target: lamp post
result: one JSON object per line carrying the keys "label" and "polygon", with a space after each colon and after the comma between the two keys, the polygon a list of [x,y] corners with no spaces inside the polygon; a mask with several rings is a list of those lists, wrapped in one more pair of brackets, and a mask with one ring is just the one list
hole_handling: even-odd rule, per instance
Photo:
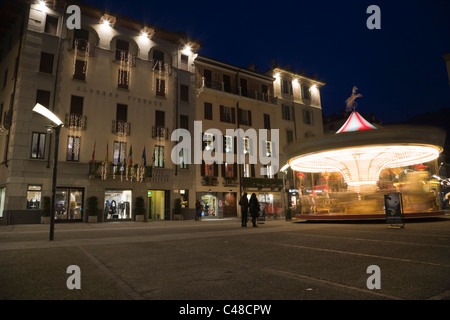
{"label": "lamp post", "polygon": [[33,109],[33,111],[39,114],[52,121],[53,124],[47,127],[49,130],[54,130],[55,134],[54,160],[53,166],[52,187],[52,202],[51,206],[50,227],[50,241],[53,241],[54,237],[55,213],[56,192],[57,172],[58,155],[59,139],[60,131],[63,126],[63,122],[53,113],[50,110],[38,103]]}
{"label": "lamp post", "polygon": [[283,195],[282,200],[283,198],[283,204],[285,215],[285,220],[288,220],[288,218],[286,204],[286,176],[287,170],[290,166],[291,165],[287,164],[283,167],[282,167],[280,171],[283,173]]}

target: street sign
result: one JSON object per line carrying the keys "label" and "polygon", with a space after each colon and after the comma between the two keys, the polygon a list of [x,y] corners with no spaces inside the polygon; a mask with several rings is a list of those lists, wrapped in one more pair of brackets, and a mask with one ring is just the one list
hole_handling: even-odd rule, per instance
{"label": "street sign", "polygon": [[391,193],[385,195],[384,198],[385,205],[386,221],[388,223],[392,226],[396,225],[398,227],[404,228],[404,221],[403,204],[402,193]]}

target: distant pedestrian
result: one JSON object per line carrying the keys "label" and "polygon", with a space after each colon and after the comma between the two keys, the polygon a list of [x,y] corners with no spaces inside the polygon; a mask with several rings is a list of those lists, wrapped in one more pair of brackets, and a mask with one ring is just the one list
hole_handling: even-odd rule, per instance
{"label": "distant pedestrian", "polygon": [[243,227],[247,227],[248,213],[249,206],[249,202],[247,197],[247,193],[244,193],[239,202],[239,204],[241,207],[241,226]]}
{"label": "distant pedestrian", "polygon": [[257,219],[259,215],[260,209],[259,201],[258,201],[255,193],[254,192],[251,196],[249,204],[250,206],[250,212],[251,214],[253,227],[257,227]]}
{"label": "distant pedestrian", "polygon": [[195,221],[201,221],[202,211],[203,207],[199,199],[198,201],[197,199],[196,204],[196,208]]}

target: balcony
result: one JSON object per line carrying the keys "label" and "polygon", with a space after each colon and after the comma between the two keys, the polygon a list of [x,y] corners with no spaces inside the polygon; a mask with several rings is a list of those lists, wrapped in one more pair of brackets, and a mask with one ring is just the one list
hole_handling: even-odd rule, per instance
{"label": "balcony", "polygon": [[228,187],[235,187],[239,185],[239,181],[238,178],[232,177],[224,177],[223,180],[223,186]]}
{"label": "balcony", "polygon": [[113,120],[112,123],[112,133],[117,135],[120,136],[129,136],[131,131],[131,123],[128,123],[124,121],[119,121]]}
{"label": "balcony", "polygon": [[148,182],[153,180],[152,166],[140,166],[136,165],[130,166],[123,166],[120,164],[117,165],[113,163],[106,164],[102,162],[94,162],[90,161],[89,164],[89,180],[112,180],[125,181]]}
{"label": "balcony", "polygon": [[277,190],[279,191],[283,189],[283,179],[260,178],[242,178],[241,183],[242,187],[245,188],[257,188],[258,190],[265,189]]}
{"label": "balcony", "polygon": [[202,179],[201,184],[202,182],[202,186],[217,186],[219,183],[217,177],[211,176],[204,176]]}
{"label": "balcony", "polygon": [[168,128],[157,126],[153,126],[152,129],[152,137],[153,139],[164,140],[168,140],[169,136],[169,132]]}
{"label": "balcony", "polygon": [[277,104],[277,98],[262,92],[249,90],[245,88],[241,87],[234,87],[224,83],[224,82],[207,81],[205,77],[202,77],[202,81],[201,85],[200,90],[211,89],[218,91],[224,92],[255,100],[262,101],[272,104]]}
{"label": "balcony", "polygon": [[85,131],[87,127],[87,117],[82,115],[76,114],[66,114],[65,117],[65,121],[64,125],[65,127],[71,129],[69,130],[74,130]]}

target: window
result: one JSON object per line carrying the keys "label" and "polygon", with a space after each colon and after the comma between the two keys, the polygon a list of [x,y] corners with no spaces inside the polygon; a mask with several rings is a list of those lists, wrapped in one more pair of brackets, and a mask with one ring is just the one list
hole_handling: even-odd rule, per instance
{"label": "window", "polygon": [[220,109],[220,120],[221,122],[232,123],[234,124],[235,122],[235,109],[236,108],[223,106],[221,104]]}
{"label": "window", "polygon": [[224,144],[223,142],[224,152],[227,153],[232,153],[234,152],[233,143],[234,137],[232,136],[224,136]]}
{"label": "window", "polygon": [[187,72],[188,68],[188,63],[189,57],[187,55],[183,55],[182,53],[181,58],[181,62],[180,66],[182,70],[186,70]]}
{"label": "window", "polygon": [[264,121],[264,129],[269,130],[271,129],[270,122],[270,115],[266,114],[265,113],[263,117]]}
{"label": "window", "polygon": [[226,163],[222,165],[222,177],[227,178],[236,178],[237,176],[237,164],[230,164]]}
{"label": "window", "polygon": [[212,107],[212,103],[205,102],[204,105],[204,119],[207,120],[213,120],[213,114]]}
{"label": "window", "polygon": [[224,89],[225,92],[231,92],[231,77],[228,75],[223,75],[223,79]]}
{"label": "window", "polygon": [[77,162],[81,159],[79,159],[81,142],[81,137],[77,136],[69,136],[68,138],[67,151],[66,160],[68,161],[72,161]]}
{"label": "window", "polygon": [[281,79],[281,92],[285,94],[289,94],[291,95],[293,94],[292,87],[292,83],[289,81],[285,79]]}
{"label": "window", "polygon": [[123,89],[127,89],[129,88],[130,78],[130,71],[119,68],[118,73],[118,87]]}
{"label": "window", "polygon": [[239,124],[244,125],[250,126],[252,125],[251,112],[252,111],[248,110],[239,109],[238,114],[238,120]]}
{"label": "window", "polygon": [[81,116],[83,113],[83,108],[84,98],[80,96],[76,96],[72,95],[71,98],[71,102],[70,113],[73,114]]}
{"label": "window", "polygon": [[128,42],[123,40],[117,39],[116,43],[116,47],[115,60],[124,61],[128,60],[129,43]]}
{"label": "window", "polygon": [[184,149],[181,149],[179,153],[179,165],[180,169],[189,169],[189,164],[186,163],[184,156]]}
{"label": "window", "polygon": [[206,177],[218,177],[218,164],[216,163],[208,164],[204,162],[206,161],[202,161],[201,168],[201,176]]}
{"label": "window", "polygon": [[127,145],[126,142],[122,142],[116,141],[114,143],[114,151],[113,160],[114,164],[117,165],[121,163],[125,163],[126,161],[126,149]]}
{"label": "window", "polygon": [[270,141],[266,141],[265,143],[266,153],[266,157],[272,157],[272,142]]}
{"label": "window", "polygon": [[154,162],[154,166],[157,168],[164,168],[164,146],[162,146],[156,145],[154,151],[154,157],[153,155]]}
{"label": "window", "polygon": [[156,96],[165,97],[166,89],[166,85],[165,80],[164,80],[157,78],[156,81]]}
{"label": "window", "polygon": [[154,51],[153,49],[153,69],[162,70],[166,69],[165,68],[164,57],[164,52],[160,51],[155,49]]}
{"label": "window", "polygon": [[180,123],[179,127],[183,129],[189,130],[189,117],[186,115],[180,115]]}
{"label": "window", "polygon": [[313,113],[311,110],[305,110],[307,109],[303,110],[303,120],[305,124],[312,125],[314,124]]}
{"label": "window", "polygon": [[180,100],[183,101],[189,102],[189,86],[185,85],[180,85]]}
{"label": "window", "polygon": [[41,196],[42,186],[40,185],[29,185],[27,191],[27,210],[35,210],[40,209],[41,205]]}
{"label": "window", "polygon": [[53,74],[53,69],[54,55],[49,53],[42,52],[41,55],[40,66],[39,71],[44,73]]}
{"label": "window", "polygon": [[255,165],[253,164],[244,164],[243,169],[244,167],[244,177],[248,178],[253,177],[255,177]]}
{"label": "window", "polygon": [[84,81],[86,80],[87,61],[76,59],[75,64],[73,76],[73,79]]}
{"label": "window", "polygon": [[50,97],[51,93],[50,91],[40,90],[38,88],[36,95],[36,103],[38,103],[48,108],[50,105]]}
{"label": "window", "polygon": [[156,110],[155,113],[155,126],[160,127],[165,127],[165,112],[163,111]]}
{"label": "window", "polygon": [[45,25],[45,33],[47,33],[53,35],[57,35],[58,18],[53,16],[47,15]]}
{"label": "window", "polygon": [[291,110],[289,105],[286,105],[282,104],[282,118],[285,120],[291,120],[291,115],[290,110]]}
{"label": "window", "polygon": [[88,47],[89,39],[89,31],[84,29],[74,29],[74,37],[73,41],[72,48],[75,49],[82,51],[87,51]]}
{"label": "window", "polygon": [[308,86],[304,84],[301,85],[302,93],[302,99],[305,100],[311,100],[311,94]]}
{"label": "window", "polygon": [[286,133],[287,139],[287,143],[289,144],[294,142],[294,132],[291,130],[287,130]]}
{"label": "window", "polygon": [[209,133],[205,133],[203,139],[203,150],[205,151],[209,151],[213,150],[214,146],[214,135]]}
{"label": "window", "polygon": [[32,141],[31,158],[34,159],[44,159],[45,145],[46,134],[45,133],[41,133],[33,132],[32,137]]}

